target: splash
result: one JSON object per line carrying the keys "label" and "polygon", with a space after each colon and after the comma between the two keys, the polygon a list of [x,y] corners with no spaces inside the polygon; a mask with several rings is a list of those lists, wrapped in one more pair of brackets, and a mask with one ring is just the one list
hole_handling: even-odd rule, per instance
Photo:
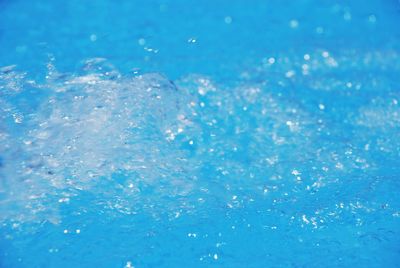
{"label": "splash", "polygon": [[[242,208],[254,203],[267,204],[286,221],[322,228],[326,222],[339,220],[339,210],[357,213],[353,210],[372,211],[379,210],[382,201],[378,198],[370,200],[364,198],[379,185],[391,185],[397,187],[391,177],[398,172],[399,146],[397,137],[399,116],[398,93],[391,83],[391,72],[386,71],[389,64],[394,71],[399,69],[396,52],[369,52],[362,56],[350,53],[334,56],[324,50],[302,56],[265,58],[258,67],[245,71],[234,85],[222,85],[203,75],[190,75],[173,82],[161,74],[152,73],[134,76],[122,75],[103,59],[93,59],[86,62],[80,75],[59,74],[51,63],[47,80],[42,83],[29,80],[26,75],[8,67],[2,69],[0,79],[1,123],[0,130],[1,220],[22,221],[50,221],[56,224],[69,215],[62,207],[69,205],[83,211],[91,206],[112,215],[148,213],[156,217],[163,213],[174,219],[183,213],[197,215],[211,207]],[[361,70],[367,66],[383,71],[380,76],[347,75],[342,70],[355,70],[355,66]],[[292,213],[282,214],[279,206],[297,204]],[[313,206],[313,215],[303,215],[302,208]],[[392,163],[393,169],[383,170],[382,162]],[[357,195],[345,194],[350,187]],[[87,200],[74,205],[74,200]],[[395,205],[389,213],[396,214]]]}
{"label": "splash", "polygon": [[[187,160],[185,154],[167,139],[166,135],[173,129],[183,128],[190,123],[182,114],[185,109],[183,101],[185,97],[170,80],[158,74],[147,74],[129,78],[123,77],[116,72],[90,73],[80,76],[66,76],[53,72],[44,85],[25,80],[24,75],[7,68],[2,71],[1,102],[1,142],[2,209],[9,213],[2,213],[2,218],[36,217],[41,214],[54,213],[54,205],[67,201],[81,191],[89,191],[96,194],[115,196],[120,189],[128,200],[137,192],[149,188],[154,188],[155,194],[163,192],[163,185],[171,185],[168,189],[170,195],[184,193],[190,188],[191,178],[187,173]],[[103,67],[102,61],[95,63],[91,59],[89,71]],[[135,206],[135,201],[131,200],[131,207]],[[99,187],[101,183],[105,188]]]}

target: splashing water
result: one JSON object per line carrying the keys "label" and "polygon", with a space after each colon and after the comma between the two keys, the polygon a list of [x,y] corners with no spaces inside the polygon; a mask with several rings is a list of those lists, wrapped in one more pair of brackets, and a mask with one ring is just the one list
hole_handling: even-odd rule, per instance
{"label": "splashing water", "polygon": [[[288,55],[264,60],[255,68],[244,72],[233,86],[220,85],[204,75],[189,75],[173,82],[163,75],[152,73],[133,76],[122,75],[104,59],[94,59],[87,62],[82,75],[60,74],[51,64],[46,82],[36,82],[10,67],[2,68],[0,76],[0,210],[0,220],[8,242],[17,248],[14,236],[29,237],[31,233],[48,237],[32,249],[28,243],[19,248],[34,255],[43,250],[48,251],[55,265],[60,259],[54,255],[68,256],[79,255],[85,265],[93,264],[94,255],[103,266],[126,262],[154,266],[188,264],[179,255],[196,256],[192,263],[220,261],[240,265],[246,263],[247,258],[261,258],[268,255],[283,265],[292,265],[286,257],[289,251],[298,262],[308,265],[305,248],[314,247],[317,254],[339,265],[344,258],[347,265],[352,264],[351,257],[362,248],[369,255],[377,247],[386,247],[390,255],[398,241],[393,235],[400,213],[400,205],[393,189],[399,189],[399,150],[400,97],[395,76],[400,70],[399,55],[394,51],[331,55],[325,51],[317,51],[306,56]],[[279,237],[285,237],[286,250],[274,249]],[[237,243],[244,236],[253,243],[245,248]],[[32,261],[38,267],[49,260],[44,256]],[[21,251],[6,252],[16,258]],[[122,247],[118,240],[123,237],[128,237]],[[366,265],[371,256],[360,261]],[[374,69],[374,76],[364,71]],[[174,248],[182,248],[180,253],[173,252]],[[384,260],[390,264],[393,260],[389,257]],[[168,242],[169,247],[158,246]],[[108,257],[102,257],[104,249]],[[335,252],[327,257],[326,252]]]}

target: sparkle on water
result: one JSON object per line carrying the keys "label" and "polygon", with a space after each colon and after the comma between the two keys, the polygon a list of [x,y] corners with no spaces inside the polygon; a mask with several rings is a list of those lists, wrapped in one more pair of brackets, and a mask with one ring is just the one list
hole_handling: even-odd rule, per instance
{"label": "sparkle on water", "polygon": [[[383,6],[377,2],[361,11],[334,3],[321,10],[333,17],[331,22],[318,21],[318,8],[306,1],[301,5],[315,20],[306,19],[300,12],[287,14],[282,18],[256,0],[251,10],[244,1],[221,11],[206,11],[202,4],[191,15],[206,14],[217,33],[183,30],[177,34],[182,51],[165,52],[171,43],[156,43],[154,35],[166,35],[160,24],[140,24],[148,33],[133,35],[129,45],[140,47],[140,60],[127,69],[118,59],[120,51],[111,51],[109,58],[91,57],[89,51],[79,67],[67,64],[68,48],[52,57],[51,45],[46,45],[45,78],[41,78],[33,63],[22,62],[21,55],[40,58],[28,45],[18,44],[10,55],[0,56],[1,62],[8,63],[0,69],[0,267],[11,267],[341,267],[395,267],[399,264],[400,227],[400,136],[400,50],[396,47],[400,34],[391,28],[393,37],[375,27],[387,27],[400,15],[384,18],[375,8]],[[240,29],[239,37],[249,37],[244,18],[251,20],[249,13],[277,26],[278,40],[295,40],[290,36],[302,34],[301,40],[327,35],[324,40],[311,45],[301,44],[291,49],[278,49],[267,38],[258,46],[230,47],[211,59],[218,32],[225,36],[225,29]],[[72,42],[71,46],[103,45],[101,29],[90,29],[79,44]],[[352,23],[371,32],[363,37],[367,47],[341,32]],[[14,13],[12,4],[4,0],[2,27]],[[155,2],[158,12],[164,14],[177,6]],[[10,39],[2,39],[0,31],[0,43],[6,48],[15,46]],[[29,32],[27,39],[38,41],[39,32]],[[271,0],[270,4],[283,12],[284,6]],[[359,49],[341,44],[342,40],[352,40],[351,44]],[[46,13],[54,5],[36,7]],[[387,42],[377,45],[370,35]],[[17,1],[16,6],[29,7],[27,3]],[[111,7],[99,1],[102,11]],[[19,23],[28,27],[22,15]],[[77,3],[73,9],[82,16]],[[168,63],[184,66],[168,67]],[[154,3],[144,7],[152,10]],[[211,64],[203,66],[206,58]],[[5,30],[4,36],[13,35]],[[96,51],[104,55],[103,48]]]}

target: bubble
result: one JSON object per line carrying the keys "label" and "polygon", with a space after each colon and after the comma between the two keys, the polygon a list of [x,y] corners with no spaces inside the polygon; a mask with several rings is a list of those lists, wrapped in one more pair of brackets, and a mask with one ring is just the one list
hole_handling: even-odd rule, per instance
{"label": "bubble", "polygon": [[323,34],[324,32],[324,28],[319,26],[319,28],[318,26],[315,30],[317,34]]}
{"label": "bubble", "polygon": [[343,15],[344,20],[348,21],[352,19],[352,17],[350,12],[346,11]]}
{"label": "bubble", "polygon": [[97,41],[97,35],[93,34],[91,34],[90,37],[90,41],[94,42]]}
{"label": "bubble", "polygon": [[375,23],[376,21],[377,20],[375,15],[372,14],[368,16],[368,21],[371,23]]}
{"label": "bubble", "polygon": [[322,55],[324,58],[328,58],[329,56],[329,52],[328,51],[324,51],[323,50]]}
{"label": "bubble", "polygon": [[232,18],[230,16],[226,16],[224,19],[224,22],[227,24],[231,24],[232,22]]}
{"label": "bubble", "polygon": [[275,63],[276,62],[275,58],[271,57],[269,58],[268,59],[268,63],[271,65]]}
{"label": "bubble", "polygon": [[297,28],[299,26],[299,22],[296,20],[292,20],[289,22],[289,26],[292,28]]}
{"label": "bubble", "polygon": [[138,43],[140,46],[144,46],[146,44],[146,40],[144,38],[140,38],[138,39]]}

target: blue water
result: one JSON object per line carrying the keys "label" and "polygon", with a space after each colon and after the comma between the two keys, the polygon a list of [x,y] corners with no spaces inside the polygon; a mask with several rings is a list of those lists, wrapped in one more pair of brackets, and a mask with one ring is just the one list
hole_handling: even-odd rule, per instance
{"label": "blue water", "polygon": [[347,1],[285,0],[185,1],[178,0],[118,1],[0,0],[0,267],[229,267],[400,267],[400,2],[393,0]]}

